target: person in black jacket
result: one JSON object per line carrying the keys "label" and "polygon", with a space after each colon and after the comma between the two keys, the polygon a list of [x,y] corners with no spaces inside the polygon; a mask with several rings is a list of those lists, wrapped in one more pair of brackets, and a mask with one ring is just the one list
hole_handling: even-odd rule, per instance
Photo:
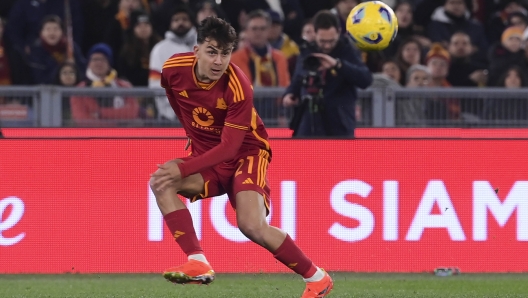
{"label": "person in black jacket", "polygon": [[353,46],[347,37],[341,36],[339,19],[329,11],[321,11],[314,18],[314,26],[316,35],[314,43],[302,50],[296,65],[295,72],[290,85],[286,90],[283,100],[283,106],[288,107],[297,106],[296,113],[291,127],[294,131],[294,137],[324,137],[353,138],[355,126],[355,103],[357,96],[356,88],[366,88],[371,85],[373,78],[369,70],[360,59],[358,50]]}

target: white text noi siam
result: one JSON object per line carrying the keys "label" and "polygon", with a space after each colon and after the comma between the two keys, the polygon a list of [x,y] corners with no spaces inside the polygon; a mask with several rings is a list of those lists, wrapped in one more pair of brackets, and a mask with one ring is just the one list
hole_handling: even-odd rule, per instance
{"label": "white text noi siam", "polygon": [[[492,216],[499,226],[503,227],[517,210],[516,223],[516,241],[528,241],[528,181],[516,181],[502,202],[492,186],[488,181],[473,181],[473,223],[472,240],[477,241],[486,241],[488,237],[488,215]],[[426,229],[445,229],[452,241],[467,241],[466,236],[443,180],[430,180],[425,188],[420,202],[415,212],[414,216],[405,236],[405,241],[419,241]],[[373,186],[361,180],[346,180],[338,183],[334,186],[329,195],[329,203],[335,213],[359,221],[358,225],[353,228],[347,227],[336,220],[328,230],[329,235],[344,242],[354,242],[364,240],[370,237],[375,228],[376,220],[372,212],[367,208],[357,203],[348,202],[346,195],[354,195],[368,201]],[[399,181],[383,181],[383,217],[381,221],[383,232],[383,241],[397,241],[399,233],[398,203],[399,199]],[[227,240],[235,242],[243,242],[250,241],[234,226],[228,221],[225,211],[229,201],[227,195],[211,198],[209,214],[212,225],[217,233]],[[280,194],[281,213],[280,228],[284,230],[294,239],[296,238],[297,210],[296,206],[297,198],[297,183],[293,181],[281,181]],[[154,196],[149,187],[148,234],[149,241],[162,241],[164,224]],[[192,215],[194,225],[198,239],[202,239],[202,222],[204,214],[201,200],[187,205]],[[440,214],[432,214],[436,203],[440,209]],[[271,210],[267,220],[271,220],[273,214]]]}

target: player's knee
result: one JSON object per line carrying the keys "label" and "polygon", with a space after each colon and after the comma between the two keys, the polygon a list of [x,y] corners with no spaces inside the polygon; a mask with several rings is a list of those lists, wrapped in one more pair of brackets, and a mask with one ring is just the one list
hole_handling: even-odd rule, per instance
{"label": "player's knee", "polygon": [[[156,185],[155,182],[156,181],[154,177],[151,177],[149,181],[149,186],[156,198],[160,197],[160,196],[162,192],[157,190],[157,186],[159,186],[160,185]],[[171,185],[171,188],[175,189],[176,192],[177,190],[177,185]]]}
{"label": "player's knee", "polygon": [[244,220],[239,220],[238,222],[238,226],[240,230],[246,237],[255,242],[258,243],[263,239],[263,234],[265,226],[260,221]]}

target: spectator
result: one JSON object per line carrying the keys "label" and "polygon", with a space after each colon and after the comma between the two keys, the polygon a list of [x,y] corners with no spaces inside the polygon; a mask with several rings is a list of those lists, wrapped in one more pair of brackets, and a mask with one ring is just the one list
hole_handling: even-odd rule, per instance
{"label": "spectator", "polygon": [[282,52],[288,61],[288,65],[289,73],[293,73],[295,66],[296,59],[300,52],[298,46],[287,34],[283,33],[283,21],[280,15],[276,12],[272,10],[267,10],[270,15],[272,23],[270,33],[268,37],[268,40],[272,47]]}
{"label": "spectator", "polygon": [[[149,87],[154,88],[160,88],[161,71],[164,63],[173,55],[178,53],[191,52],[196,44],[197,32],[192,22],[193,18],[190,10],[183,6],[176,8],[173,12],[170,25],[170,29],[165,33],[165,39],[155,45],[150,54],[149,69],[150,69],[149,80]],[[161,96],[156,98],[156,105],[159,117],[164,120],[176,121],[176,117],[166,97]]]}
{"label": "spectator", "polygon": [[412,65],[407,72],[406,77],[406,87],[409,88],[425,87],[429,86],[429,82],[431,81],[431,74],[429,70],[430,69],[423,65]]}
{"label": "spectator", "polygon": [[225,19],[225,15],[220,6],[216,4],[217,3],[211,0],[205,0],[207,1],[202,1],[197,3],[196,8],[196,23],[199,24],[207,17],[212,16],[219,17],[223,19]]}
{"label": "spectator", "polygon": [[288,0],[286,1],[281,1],[281,5],[283,12],[283,32],[289,36],[297,43],[301,43],[301,33],[305,18],[305,15],[301,5],[301,0]]}
{"label": "spectator", "polygon": [[427,29],[427,34],[433,42],[440,42],[444,47],[448,47],[449,41],[453,33],[458,31],[462,31],[468,34],[472,42],[473,48],[472,52],[484,57],[488,49],[488,43],[485,35],[483,26],[476,21],[470,19],[470,13],[464,0],[445,0],[444,6],[437,8],[431,17],[432,20]]}
{"label": "spectator", "polygon": [[73,57],[68,57],[68,47],[67,40],[62,27],[62,21],[57,15],[49,15],[44,18],[41,26],[40,37],[30,46],[30,54],[28,59],[32,74],[32,81],[36,84],[52,84],[57,73],[60,65],[66,62],[75,63],[83,72],[86,66],[86,62],[77,43],[73,43]]}
{"label": "spectator", "polygon": [[127,79],[133,86],[148,86],[149,74],[149,64],[150,54],[153,48],[161,39],[153,31],[149,16],[143,11],[135,11],[131,13],[131,23],[129,28],[126,33],[126,41],[120,54],[119,57],[117,70],[123,78]]}
{"label": "spectator", "polygon": [[[400,68],[396,62],[392,60],[386,60],[381,63],[381,72],[375,73],[373,75],[373,82],[370,87],[373,88],[384,89],[389,87],[396,88],[402,88],[401,81],[403,80]],[[357,109],[356,111],[356,117],[358,116]],[[368,113],[370,111],[364,111]],[[362,110],[362,115],[364,114]]]}
{"label": "spectator", "polygon": [[237,48],[236,49],[246,48],[244,47],[248,46],[246,38],[247,36],[245,29],[238,34]]}
{"label": "spectator", "polygon": [[[519,120],[524,120],[528,119],[528,104],[525,96],[519,97],[520,96],[510,97],[511,98],[493,99],[489,99],[485,100],[484,117],[487,119],[512,121]],[[502,74],[498,81],[497,86],[503,87],[507,89],[516,89],[528,87],[528,78],[522,68],[516,65],[510,67]]]}
{"label": "spectator", "polygon": [[516,27],[509,27],[502,35],[501,44],[496,45],[491,49],[490,56],[489,74],[488,85],[493,86],[497,86],[499,77],[511,66],[518,65],[524,68],[527,66],[525,58],[525,53],[522,47],[523,29]]}
{"label": "spectator", "polygon": [[[14,3],[9,15],[9,24],[6,32],[10,41],[16,49],[24,52],[34,40],[39,38],[42,21],[46,15],[56,15],[64,19],[65,11],[64,0],[19,0]],[[72,19],[72,29],[74,41],[78,44],[82,43],[83,30],[84,26],[81,9],[79,1],[70,1],[70,7]]]}
{"label": "spectator", "polygon": [[487,73],[488,73],[486,65],[473,61],[471,54],[471,42],[469,36],[463,32],[457,32],[452,35],[448,49],[449,53],[452,58],[447,79],[452,86],[467,87],[485,86],[488,80]]}
{"label": "spectator", "polygon": [[341,34],[345,35],[347,31],[346,30],[346,21],[352,9],[360,3],[363,1],[361,0],[334,0],[334,7],[330,11],[335,14],[338,18],[340,22],[340,30]]}
{"label": "spectator", "polygon": [[[422,98],[412,97],[407,97],[403,98],[399,98],[396,102],[396,121],[398,125],[405,126],[413,126],[420,125],[425,118],[424,109],[424,105],[426,102]],[[416,64],[409,68],[406,74],[406,88],[423,88],[428,86],[431,79],[431,75],[428,68],[422,65]]]}
{"label": "spectator", "polygon": [[166,1],[162,1],[150,14],[154,31],[159,35],[163,36],[170,28],[173,16],[175,11],[183,8],[184,7],[188,10],[191,15],[191,22],[195,22],[196,19],[192,10],[189,4],[197,2],[199,3],[203,0],[198,1],[184,0],[168,0]]}
{"label": "spectator", "polygon": [[[321,11],[314,18],[314,26],[316,34],[315,45],[304,50],[299,57],[291,84],[286,90],[283,103],[286,107],[298,105],[295,116],[290,128],[294,129],[294,135],[300,137],[329,136],[335,137],[354,138],[357,88],[366,88],[372,84],[372,75],[359,58],[356,50],[352,45],[347,37],[340,35],[340,24],[338,18],[329,11]],[[322,84],[303,84],[304,79],[308,72],[304,65],[307,57],[317,58],[321,66],[317,69],[317,78],[324,78]],[[312,95],[322,93],[322,98]]]}
{"label": "spectator", "polygon": [[435,43],[431,48],[426,57],[426,65],[431,73],[431,77],[430,86],[435,87],[451,87],[451,84],[447,81],[447,77],[449,69],[449,65],[451,58],[449,53],[441,44]]}
{"label": "spectator", "polygon": [[[118,124],[118,121],[107,121],[109,120],[138,119],[139,105],[135,98],[118,96],[111,98],[97,98],[85,96],[75,96],[70,99],[73,120],[78,125],[93,125],[97,126],[112,125]],[[81,82],[78,86],[83,87],[99,88],[103,87],[120,88],[131,88],[132,86],[129,82],[119,79],[116,71],[112,69],[113,59],[113,55],[110,47],[102,42],[93,46],[88,53],[89,61],[86,73],[87,79]]]}
{"label": "spectator", "polygon": [[142,6],[140,0],[120,0],[117,13],[114,17],[111,22],[105,30],[106,34],[104,36],[103,41],[111,47],[113,53],[116,53],[116,57],[120,53],[124,42],[126,33],[129,28],[131,24],[131,15],[132,11],[141,10]]}
{"label": "spectator", "polygon": [[5,42],[4,37],[3,39],[4,33],[4,21],[1,17],[0,20],[0,86],[3,85],[10,85],[12,84],[11,73],[11,65],[8,54],[9,51],[6,49]]}
{"label": "spectator", "polygon": [[[452,87],[447,80],[447,76],[449,71],[450,57],[449,53],[440,43],[434,43],[431,48],[426,57],[426,65],[431,75],[431,79],[429,82],[429,87]],[[433,99],[427,102],[426,113],[427,118],[433,120],[442,120],[449,119],[454,120],[459,119],[461,111],[460,102],[458,99],[453,99],[442,99],[441,100]]]}
{"label": "spectator", "polygon": [[[282,19],[285,33],[297,42],[300,42],[301,29],[304,19],[304,14],[300,0],[253,0],[249,1],[241,1],[240,3],[241,7],[236,14],[236,18],[232,18],[232,20],[237,20],[241,28],[245,26],[248,20],[248,14],[256,10],[272,10],[278,12]],[[307,0],[303,0],[304,3]]]}
{"label": "spectator", "polygon": [[54,80],[54,84],[59,86],[66,87],[73,87],[77,86],[80,82],[82,77],[77,67],[74,63],[70,62],[65,62],[59,66],[59,67]]}
{"label": "spectator", "polygon": [[[285,55],[280,51],[272,47],[268,40],[271,28],[271,19],[268,13],[262,10],[257,10],[252,12],[248,16],[248,22],[246,28],[246,46],[237,50],[232,55],[231,62],[238,66],[255,86],[260,87],[267,87],[278,86],[285,87],[289,85],[290,81],[290,73],[288,67],[288,61]],[[255,101],[255,105],[261,117],[265,119],[278,119],[281,126],[286,126],[287,122],[283,115],[279,113],[281,98],[275,100],[268,98],[261,98]]]}
{"label": "spectator", "polygon": [[396,36],[394,40],[384,52],[387,57],[394,57],[400,45],[403,41],[408,39],[413,38],[419,42],[423,48],[430,48],[431,42],[424,34],[424,28],[413,23],[413,8],[412,4],[409,0],[405,0],[398,3],[394,9],[398,22],[398,31]]}
{"label": "spectator", "polygon": [[502,34],[505,29],[513,25],[518,25],[516,24],[512,24],[512,21],[518,23],[520,18],[526,18],[528,12],[523,5],[524,0],[501,0],[498,5],[498,9],[491,17],[487,24],[487,28],[488,38],[491,44],[499,43],[501,39]]}
{"label": "spectator", "polygon": [[[13,84],[22,85],[32,84],[32,78],[31,71],[27,63],[26,57],[30,54],[30,46],[40,35],[40,29],[43,18],[47,15],[56,15],[61,17],[65,17],[64,0],[20,0],[15,2],[9,15],[9,22],[6,28],[6,37],[10,44],[11,51],[10,55],[12,63],[18,67],[12,68],[12,74]],[[83,29],[83,20],[79,1],[70,1],[70,11],[71,9],[73,38],[76,44],[82,44]]]}
{"label": "spectator", "polygon": [[421,44],[417,40],[413,38],[408,39],[403,41],[402,42],[397,52],[395,59],[403,73],[406,73],[409,68],[414,65],[418,64],[422,64],[423,58],[423,50]]}
{"label": "spectator", "polygon": [[389,61],[385,61],[382,65],[382,69],[381,73],[385,75],[393,81],[401,85],[404,81],[401,70],[396,62],[391,60],[387,60]]}
{"label": "spectator", "polygon": [[528,26],[528,12],[513,12],[515,13],[511,13],[508,17],[508,27],[510,26],[514,26],[522,28],[524,31]]}
{"label": "spectator", "polygon": [[232,56],[231,61],[239,67],[254,84],[256,86],[281,86],[285,87],[289,85],[290,81],[287,58],[278,50],[272,48],[268,41],[268,38],[271,26],[271,20],[269,14],[261,9],[248,14],[248,21],[246,29],[246,34],[247,46],[236,51]]}
{"label": "spectator", "polygon": [[312,20],[309,20],[305,22],[302,28],[302,33],[301,37],[303,41],[303,43],[310,43],[314,41],[315,39],[315,32]]}
{"label": "spectator", "polygon": [[[63,87],[73,87],[78,85],[81,80],[81,76],[76,65],[70,62],[66,62],[59,66],[55,79],[54,84]],[[63,97],[61,102],[62,104],[62,118],[65,120],[70,120],[71,118],[70,100],[69,97]]]}

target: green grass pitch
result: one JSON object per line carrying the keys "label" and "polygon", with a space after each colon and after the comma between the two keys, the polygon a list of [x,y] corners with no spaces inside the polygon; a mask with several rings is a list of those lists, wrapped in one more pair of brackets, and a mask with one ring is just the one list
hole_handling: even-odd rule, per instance
{"label": "green grass pitch", "polygon": [[[134,297],[239,297],[243,298],[260,297],[300,297],[305,285],[298,276],[291,274],[217,274],[217,279],[209,286],[185,285],[173,285],[167,282],[159,275],[146,274],[142,275],[133,274],[111,275],[107,274],[97,275],[69,274],[65,275],[0,275],[0,298],[19,297],[125,297],[129,298]],[[334,290],[329,297],[449,297],[528,297],[528,274],[463,274],[459,276],[437,277],[431,274],[393,274],[331,273],[335,282]]]}

